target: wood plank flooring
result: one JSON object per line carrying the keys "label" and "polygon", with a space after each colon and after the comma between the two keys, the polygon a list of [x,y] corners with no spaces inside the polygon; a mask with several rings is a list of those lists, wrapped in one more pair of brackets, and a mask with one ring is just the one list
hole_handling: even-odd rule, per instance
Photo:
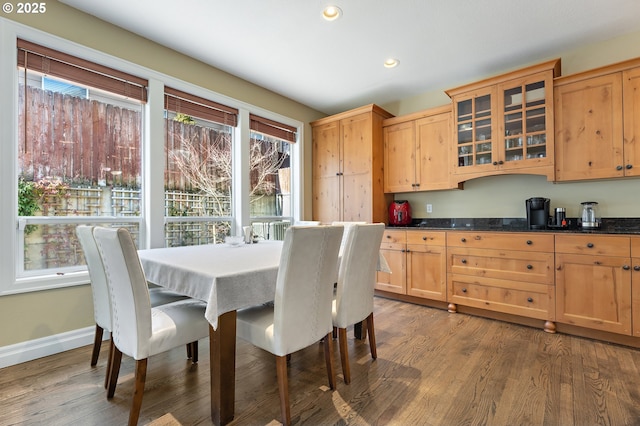
{"label": "wood plank flooring", "polygon": [[[379,298],[375,300],[378,359],[372,362],[366,341],[355,341],[350,331],[349,336],[352,383],[346,386],[339,374],[337,390],[328,390],[321,343],[293,355],[289,371],[292,421],[304,425],[640,425],[640,350],[562,334],[550,335],[538,329]],[[133,361],[125,356],[114,400],[108,401],[103,386],[108,345],[105,341],[97,367],[89,367],[91,350],[89,346],[0,370],[0,425],[126,425],[133,386]],[[208,340],[200,343],[199,365],[190,365],[182,348],[151,358],[139,424],[164,425],[210,425],[208,354]],[[274,357],[239,340],[237,353],[236,416],[233,425],[277,425],[280,418]],[[333,359],[340,374],[337,343]]]}

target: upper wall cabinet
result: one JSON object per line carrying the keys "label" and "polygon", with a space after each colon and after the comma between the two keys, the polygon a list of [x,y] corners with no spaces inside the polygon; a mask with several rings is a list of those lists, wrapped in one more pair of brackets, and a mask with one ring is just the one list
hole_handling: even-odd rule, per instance
{"label": "upper wall cabinet", "polygon": [[459,187],[450,183],[448,161],[450,151],[451,139],[452,118],[451,105],[441,107],[430,109],[406,116],[387,119],[383,121],[384,151],[384,192],[389,193],[397,193],[417,191],[438,190]]}
{"label": "upper wall cabinet", "polygon": [[553,112],[553,80],[560,72],[560,59],[544,63],[447,91],[453,102],[453,140],[451,153],[452,179],[455,183],[478,177],[501,174],[518,173],[545,175],[551,181],[554,177]]}
{"label": "upper wall cabinet", "polygon": [[640,176],[640,114],[640,60],[636,59],[582,73],[556,79],[555,84],[556,168],[556,181],[569,181],[634,176]]}

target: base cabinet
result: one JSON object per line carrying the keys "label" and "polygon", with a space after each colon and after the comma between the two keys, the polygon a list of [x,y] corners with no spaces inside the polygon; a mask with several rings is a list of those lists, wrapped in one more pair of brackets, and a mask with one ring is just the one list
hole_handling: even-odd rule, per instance
{"label": "base cabinet", "polygon": [[450,311],[457,312],[457,305],[462,305],[510,314],[545,320],[545,330],[551,332],[555,331],[555,294],[553,270],[553,235],[521,233],[478,233],[456,232],[447,234],[448,301]]}
{"label": "base cabinet", "polygon": [[631,243],[632,283],[632,326],[633,336],[640,337],[640,237],[631,237]]}
{"label": "base cabinet", "polygon": [[631,303],[632,298],[630,244],[630,238],[621,236],[567,235],[556,235],[556,278],[557,300],[556,317],[558,322],[609,332],[630,335],[632,328]]}
{"label": "base cabinet", "polygon": [[392,273],[378,272],[377,281],[375,288],[379,290],[434,300],[446,301],[446,259],[445,232],[386,230],[381,246],[381,252],[389,265]]}

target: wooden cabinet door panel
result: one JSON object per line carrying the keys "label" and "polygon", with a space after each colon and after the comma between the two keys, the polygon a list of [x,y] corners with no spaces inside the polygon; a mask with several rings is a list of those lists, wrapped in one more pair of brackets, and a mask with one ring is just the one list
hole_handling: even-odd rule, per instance
{"label": "wooden cabinet door panel", "polygon": [[558,253],[556,257],[556,321],[609,332],[631,335],[631,268],[624,268],[630,266],[630,258],[579,255]]}
{"label": "wooden cabinet door panel", "polygon": [[415,125],[413,121],[409,121],[389,126],[384,128],[384,191],[392,193],[397,192],[407,192],[415,190],[416,177],[415,170]]}
{"label": "wooden cabinet door panel", "polygon": [[457,188],[457,184],[453,185],[450,178],[450,168],[449,158],[452,142],[452,113],[448,112],[416,120],[416,147],[415,178],[418,185],[415,189],[420,190],[432,190]]}
{"label": "wooden cabinet door panel", "polygon": [[407,281],[407,294],[413,296],[426,298],[436,300],[445,301],[447,296],[446,289],[446,251],[445,247],[439,246],[407,245],[407,268],[408,272]]}
{"label": "wooden cabinet door panel", "polygon": [[313,162],[314,166],[313,173],[313,178],[322,177],[332,177],[336,176],[341,172],[340,159],[340,128],[338,122],[332,122],[317,126],[312,129],[313,145]]}
{"label": "wooden cabinet door panel", "polygon": [[345,176],[354,175],[366,175],[371,180],[372,166],[372,142],[373,136],[371,113],[364,113],[340,120],[342,147],[342,172]]}
{"label": "wooden cabinet door panel", "polygon": [[313,180],[313,205],[312,210],[314,219],[323,223],[331,223],[334,221],[342,221],[342,209],[341,184],[342,180],[340,176],[333,176],[324,177],[315,177]]}
{"label": "wooden cabinet door panel", "polygon": [[640,176],[640,68],[637,68],[623,72],[624,130],[624,169],[625,176]]}
{"label": "wooden cabinet door panel", "polygon": [[382,248],[380,251],[385,258],[392,273],[381,272],[377,272],[377,281],[375,287],[376,289],[401,294],[406,294],[406,255],[405,250],[389,249]]}
{"label": "wooden cabinet door panel", "polygon": [[554,87],[555,113],[556,180],[561,181],[624,176],[623,159],[622,81],[621,73],[614,73]]}

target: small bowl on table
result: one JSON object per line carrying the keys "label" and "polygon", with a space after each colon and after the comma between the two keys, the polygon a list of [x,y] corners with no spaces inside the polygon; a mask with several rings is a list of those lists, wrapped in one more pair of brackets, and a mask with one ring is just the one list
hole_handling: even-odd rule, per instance
{"label": "small bowl on table", "polygon": [[244,244],[244,238],[241,236],[226,236],[225,239],[225,244],[226,244],[232,247],[237,247],[243,244]]}

